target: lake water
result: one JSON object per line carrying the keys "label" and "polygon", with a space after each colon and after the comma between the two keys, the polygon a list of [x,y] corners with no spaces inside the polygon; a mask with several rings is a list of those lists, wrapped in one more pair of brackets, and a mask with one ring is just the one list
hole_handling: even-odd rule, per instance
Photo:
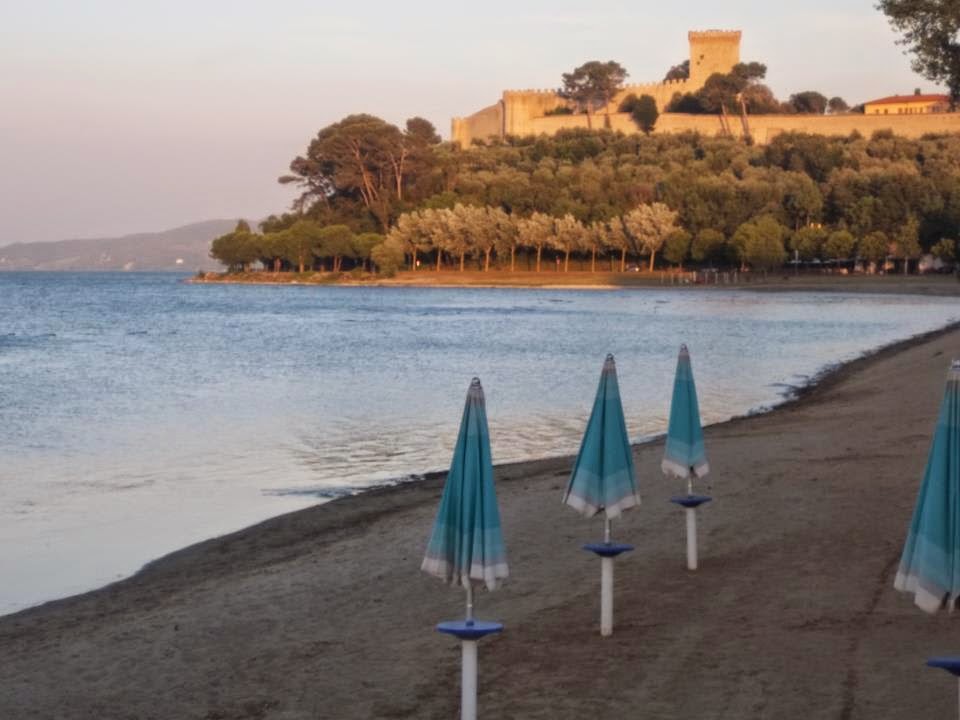
{"label": "lake water", "polygon": [[[169,274],[0,274],[0,607],[0,613],[95,587],[131,573],[147,561],[181,546],[377,483],[448,466],[469,379],[479,375],[486,390],[495,462],[577,452],[606,352],[616,355],[629,432],[634,439],[665,431],[677,346],[689,344],[705,423],[774,405],[826,366],[960,318],[960,309],[953,299],[833,294],[638,290],[610,291],[190,285]],[[641,486],[660,476],[654,467],[639,469]]]}

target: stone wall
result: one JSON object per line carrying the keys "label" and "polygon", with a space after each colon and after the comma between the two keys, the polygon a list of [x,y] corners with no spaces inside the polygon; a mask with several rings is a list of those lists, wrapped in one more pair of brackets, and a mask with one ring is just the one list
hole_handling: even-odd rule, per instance
{"label": "stone wall", "polygon": [[[856,130],[868,138],[876,130],[890,130],[903,137],[918,138],[926,134],[960,133],[960,112],[939,114],[908,116],[868,116],[857,114],[830,116],[792,115],[772,115],[752,116],[748,118],[750,131],[756,143],[764,145],[782,132],[801,132],[828,136],[835,135],[846,136]],[[718,136],[724,132],[719,116],[669,113],[659,116],[654,133],[696,132],[708,136]],[[532,134],[552,135],[562,128],[587,127],[585,115],[537,118],[530,123]],[[627,113],[610,114],[610,128],[628,134],[639,132],[637,126]],[[743,137],[743,128],[739,117],[731,115],[729,124],[731,133],[736,137]],[[594,128],[604,128],[603,116],[596,116]]]}
{"label": "stone wall", "polygon": [[504,108],[504,132],[508,135],[523,135],[530,134],[529,121],[534,118],[542,117],[549,111],[566,105],[566,101],[559,97],[556,90],[522,90],[518,91],[504,91],[501,102]]}
{"label": "stone wall", "polygon": [[504,130],[504,111],[502,100],[467,117],[461,118],[453,118],[451,122],[451,138],[460,143],[462,147],[469,147],[474,140],[482,140],[492,137],[502,137]]}
{"label": "stone wall", "polygon": [[[574,115],[546,116],[547,112],[567,104],[557,93],[556,89],[541,90],[509,90],[504,92],[500,102],[466,117],[451,120],[451,138],[466,148],[475,140],[508,135],[521,136],[543,132],[542,127],[562,128],[586,126],[586,122]],[[694,92],[700,88],[707,77],[714,72],[728,73],[739,60],[740,31],[725,31],[709,30],[688,32],[691,73],[690,79],[625,86],[602,112],[616,113],[623,99],[632,94],[653,96],[658,108],[662,112],[676,93]]]}
{"label": "stone wall", "polygon": [[[686,80],[624,86],[607,109],[611,129],[629,134],[637,132],[637,127],[628,114],[616,112],[622,100],[630,94],[653,96],[661,113],[655,132],[671,133],[695,131],[705,135],[720,135],[724,129],[718,116],[663,113],[664,108],[676,93],[696,92],[711,73],[729,71],[740,59],[740,31],[709,30],[688,32],[690,51],[691,77]],[[547,134],[552,135],[564,128],[588,128],[588,120],[584,114],[547,116],[547,112],[566,103],[554,90],[504,91],[499,102],[466,118],[455,118],[451,123],[452,138],[466,148],[473,140],[508,135],[521,136]],[[887,129],[907,137],[918,137],[924,134],[960,132],[960,113],[934,113],[936,114],[872,115],[856,114],[829,116],[793,115],[761,115],[748,117],[749,130],[755,142],[763,145],[782,132],[801,132],[825,135],[848,135],[855,130],[867,137],[877,130]],[[740,116],[729,117],[729,132],[740,138],[744,132]],[[593,116],[593,129],[606,127],[605,115],[601,112]]]}

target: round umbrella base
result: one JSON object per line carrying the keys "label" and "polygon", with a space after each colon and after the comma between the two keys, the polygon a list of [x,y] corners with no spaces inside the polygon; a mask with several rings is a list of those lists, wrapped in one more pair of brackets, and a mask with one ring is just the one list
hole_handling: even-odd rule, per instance
{"label": "round umbrella base", "polygon": [[942,669],[947,671],[955,676],[960,677],[960,656],[947,656],[943,657],[936,657],[928,659],[926,664],[931,667]]}
{"label": "round umbrella base", "polygon": [[629,544],[613,543],[589,543],[582,546],[582,549],[592,552],[601,557],[615,557],[622,553],[632,551],[635,547]]}
{"label": "round umbrella base", "polygon": [[487,635],[501,632],[503,628],[502,624],[494,622],[475,620],[459,620],[457,621],[447,621],[439,623],[436,627],[437,631],[457,637],[458,639],[472,641],[478,640]]}
{"label": "round umbrella base", "polygon": [[706,503],[712,501],[712,497],[708,496],[692,495],[685,495],[683,496],[675,496],[670,498],[670,502],[683,506],[685,508],[696,508],[701,505]]}

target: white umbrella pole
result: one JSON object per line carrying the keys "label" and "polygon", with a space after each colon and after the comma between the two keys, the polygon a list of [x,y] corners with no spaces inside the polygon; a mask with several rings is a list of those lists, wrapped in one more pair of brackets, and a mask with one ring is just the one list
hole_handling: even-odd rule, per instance
{"label": "white umbrella pole", "polygon": [[[686,508],[686,534],[687,556],[687,564],[688,570],[696,570],[698,566],[697,535],[696,508]],[[693,467],[690,468],[691,475],[688,478],[687,495],[693,495]]]}
{"label": "white umbrella pole", "polygon": [[461,705],[461,720],[476,720],[477,716],[477,642],[472,640],[462,640],[462,682]]}
{"label": "white umbrella pole", "polygon": [[693,508],[686,508],[686,517],[687,565],[689,570],[696,570],[698,566],[697,533],[696,510]]}
{"label": "white umbrella pole", "polygon": [[[476,720],[477,714],[477,680],[478,674],[477,651],[477,642],[473,640],[462,640],[462,671],[461,694],[461,720]],[[468,578],[466,588],[466,621],[471,624],[473,620],[473,594],[472,581]]]}
{"label": "white umbrella pole", "polygon": [[[601,557],[601,636],[612,636],[613,628],[613,587],[614,583],[613,566],[614,561],[612,557]],[[604,543],[610,543],[610,519],[605,517]]]}

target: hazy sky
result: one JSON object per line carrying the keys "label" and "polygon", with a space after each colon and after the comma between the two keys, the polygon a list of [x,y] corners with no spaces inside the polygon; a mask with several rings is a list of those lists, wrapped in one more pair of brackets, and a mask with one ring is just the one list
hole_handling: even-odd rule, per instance
{"label": "hazy sky", "polygon": [[369,112],[398,123],[415,114],[427,117],[447,137],[450,117],[468,114],[495,101],[503,89],[557,87],[561,73],[589,59],[616,59],[628,69],[631,83],[659,80],[669,66],[687,58],[687,29],[743,29],[742,58],[767,62],[769,84],[779,97],[810,88],[853,102],[935,86],[915,75],[873,0],[808,0],[804,4],[740,0],[688,0],[682,3],[611,0],[596,2],[489,0],[465,8],[458,2],[311,1],[127,0],[12,1],[0,3],[0,243],[111,235],[163,229],[203,219],[241,216],[258,217],[287,208],[292,193],[275,182],[319,128],[352,112]]}

